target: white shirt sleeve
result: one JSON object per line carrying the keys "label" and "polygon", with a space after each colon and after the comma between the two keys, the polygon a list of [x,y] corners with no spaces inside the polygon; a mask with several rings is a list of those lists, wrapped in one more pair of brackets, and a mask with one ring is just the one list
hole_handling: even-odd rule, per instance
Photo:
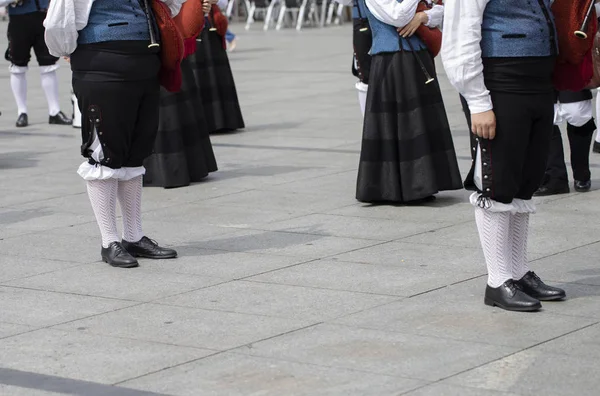
{"label": "white shirt sleeve", "polygon": [[45,40],[51,55],[58,57],[65,56],[70,56],[75,50],[77,46],[78,31],[83,29],[87,25],[90,12],[94,0],[51,0],[44,24],[45,28]]}
{"label": "white shirt sleeve", "polygon": [[228,4],[228,0],[218,0],[217,5],[219,8],[223,10],[227,8]]}
{"label": "white shirt sleeve", "polygon": [[160,0],[164,3],[169,7],[171,13],[171,17],[174,17],[179,14],[182,4],[187,0]]}
{"label": "white shirt sleeve", "polygon": [[472,114],[481,113],[493,109],[491,98],[484,82],[483,72],[482,53],[480,44],[482,35],[481,28],[485,8],[490,0],[446,0],[445,5],[445,13],[443,23],[443,33],[441,53],[443,65],[450,82],[466,100]]}
{"label": "white shirt sleeve", "polygon": [[431,28],[441,27],[443,22],[444,14],[444,6],[440,5],[434,5],[432,9],[424,11],[428,17],[428,21],[425,25]]}
{"label": "white shirt sleeve", "polygon": [[368,8],[374,16],[376,18],[382,22],[395,27],[404,27],[413,19],[416,13],[417,6],[420,0],[366,0],[366,4]]}

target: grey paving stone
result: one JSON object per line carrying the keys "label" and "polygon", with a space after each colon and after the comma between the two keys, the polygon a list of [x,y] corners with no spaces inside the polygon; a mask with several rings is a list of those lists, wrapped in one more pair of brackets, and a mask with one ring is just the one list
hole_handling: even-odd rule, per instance
{"label": "grey paving stone", "polygon": [[25,388],[0,384],[0,394],[8,396],[50,396],[67,395],[63,393],[50,392],[41,390],[37,390],[29,388]]}
{"label": "grey paving stone", "polygon": [[18,256],[4,255],[0,257],[0,283],[32,276],[78,266],[83,264],[74,262],[53,260],[46,258],[31,258]]}
{"label": "grey paving stone", "polygon": [[545,354],[535,349],[529,349],[515,354],[456,376],[446,381],[451,384],[498,391],[513,392],[523,396],[537,396],[541,394],[552,396],[574,395],[581,396],[594,396],[598,394],[598,388],[600,381],[598,376],[597,359],[549,354]]}
{"label": "grey paving stone", "polygon": [[189,247],[178,248],[178,257],[176,262],[169,260],[156,260],[144,262],[144,269],[150,270],[215,277],[226,280],[238,279],[294,265],[311,259],[287,256],[240,252],[230,252],[222,250],[201,249]]}
{"label": "grey paving stone", "polygon": [[93,317],[59,326],[60,329],[94,334],[164,343],[183,346],[205,348],[216,350],[225,350],[282,334],[307,326],[310,322],[293,319],[278,318],[218,311],[213,311],[182,307],[152,304],[145,304],[128,309],[121,310],[108,314]]}
{"label": "grey paving stone", "polygon": [[420,389],[403,394],[406,396],[522,396],[518,394],[511,392],[510,393],[498,391],[483,389],[469,388],[462,386],[458,386],[441,383],[437,383],[420,388]]}
{"label": "grey paving stone", "polygon": [[441,272],[446,276],[452,277],[452,271],[457,271],[479,275],[487,273],[483,254],[480,247],[454,247],[426,244],[407,243],[401,240],[368,247],[337,255],[333,258],[344,261],[381,265],[405,269],[424,270],[432,275]]}
{"label": "grey paving stone", "polygon": [[127,382],[121,385],[139,389],[177,395],[234,396],[282,396],[332,396],[336,395],[357,396],[370,396],[397,395],[423,384],[421,381],[334,368],[289,362],[279,360],[239,355],[231,353],[223,353],[172,369]]}
{"label": "grey paving stone", "polygon": [[552,283],[565,289],[567,294],[566,301],[554,304],[546,304],[545,309],[553,313],[570,316],[577,316],[600,319],[600,304],[597,303],[600,299],[600,286],[583,285],[572,283]]}
{"label": "grey paving stone", "polygon": [[515,348],[457,341],[432,337],[427,337],[375,330],[328,325],[320,325],[254,344],[248,347],[238,348],[239,352],[255,356],[262,356],[292,361],[358,370],[374,373],[434,381],[456,374],[468,369],[497,359],[515,352]]}
{"label": "grey paving stone", "polygon": [[[148,271],[143,268],[144,261],[140,259],[142,268],[126,270],[109,266],[103,263],[96,265],[85,265],[8,282],[4,283],[8,285],[31,289],[86,295],[136,301],[149,301],[217,284],[224,280],[217,278],[195,275],[174,273],[158,271]],[[176,261],[170,260],[173,266]]]}
{"label": "grey paving stone", "polygon": [[40,291],[10,287],[0,287],[0,305],[2,309],[0,320],[12,323],[39,327],[52,325],[120,309],[135,304],[131,302],[111,299]]}
{"label": "grey paving stone", "polygon": [[215,237],[210,240],[201,242],[194,245],[201,248],[231,251],[286,255],[297,257],[319,258],[334,255],[377,244],[377,241],[352,238],[343,238],[310,234],[306,234],[252,230],[241,230],[234,233]]}
{"label": "grey paving stone", "polygon": [[597,259],[600,254],[600,243],[593,244],[576,248],[557,254],[535,260],[531,265],[536,268],[539,274],[546,279],[556,282],[562,282],[575,283],[600,286],[600,268],[597,264]]}
{"label": "grey paving stone", "polygon": [[100,258],[101,242],[99,232],[97,236],[80,235],[76,238],[72,235],[62,235],[58,233],[42,232],[31,233],[24,237],[18,236],[11,237],[0,241],[0,251],[4,251],[13,252],[24,258],[38,258],[83,263],[99,262]]}
{"label": "grey paving stone", "polygon": [[333,260],[318,260],[253,277],[249,280],[271,283],[302,286],[367,293],[382,294],[407,297],[416,294],[472,278],[475,274],[462,272],[456,272],[449,274],[444,270],[434,270],[427,268],[413,268],[398,262],[387,265],[374,265]]}
{"label": "grey paving stone", "polygon": [[35,327],[15,324],[11,323],[0,322],[0,339],[3,338],[12,336],[18,334],[27,332],[35,329]]}
{"label": "grey paving stone", "polygon": [[0,356],[0,363],[2,367],[107,384],[112,384],[210,355],[212,351],[196,348],[187,348],[128,339],[104,337],[96,335],[50,329],[44,329],[33,332],[0,340],[0,348],[3,352]]}
{"label": "grey paving stone", "polygon": [[536,347],[536,351],[552,354],[568,355],[574,357],[581,356],[585,358],[594,359],[600,354],[600,325],[598,324],[567,334],[559,338],[555,339]]}
{"label": "grey paving stone", "polygon": [[372,219],[356,217],[341,216],[322,214],[314,214],[287,220],[281,221],[268,224],[260,228],[269,230],[334,236],[343,237],[369,239],[387,241],[398,239],[421,233],[429,232],[451,224],[446,223],[400,222],[394,220]]}
{"label": "grey paving stone", "polygon": [[235,281],[159,300],[160,303],[199,308],[287,318],[316,322],[337,317],[397,300],[397,297],[386,296],[313,288],[241,281]]}
{"label": "grey paving stone", "polygon": [[401,301],[374,308],[336,320],[335,322],[354,327],[379,329],[389,331],[446,338],[471,342],[477,342],[526,348],[585,327],[597,321],[589,318],[565,316],[554,313],[554,306],[559,303],[543,303],[545,311],[532,315],[519,315],[499,309],[493,309],[483,304],[483,295],[486,279],[479,279],[448,287]]}

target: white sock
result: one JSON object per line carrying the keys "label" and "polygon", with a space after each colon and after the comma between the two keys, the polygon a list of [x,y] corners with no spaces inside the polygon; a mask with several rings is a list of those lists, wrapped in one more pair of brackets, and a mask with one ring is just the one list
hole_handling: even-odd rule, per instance
{"label": "white sock", "polygon": [[26,101],[27,103],[27,82],[26,73],[11,73],[10,82],[11,80],[11,86],[18,110],[18,115],[26,113],[28,112]]}
{"label": "white sock", "polygon": [[493,212],[477,207],[475,209],[475,217],[488,271],[488,286],[495,288],[500,286],[512,277],[511,242],[509,233],[510,227],[510,212]]}
{"label": "white sock", "polygon": [[49,115],[54,116],[58,114],[60,110],[59,94],[58,87],[58,80],[57,76],[56,71],[41,73],[41,83],[48,103]]}
{"label": "white sock", "polygon": [[518,213],[511,215],[510,223],[510,230],[512,258],[512,276],[514,280],[520,280],[529,271],[527,255],[529,226],[529,213]]}
{"label": "white sock", "polygon": [[366,103],[367,99],[368,85],[367,85],[363,83],[359,82],[356,84],[357,92],[358,90],[358,95],[359,103],[363,117],[364,118],[366,110]]}
{"label": "white sock", "polygon": [[142,182],[143,176],[139,176],[130,180],[118,182],[118,197],[123,219],[123,240],[130,242],[139,242],[144,235],[142,229],[141,209],[142,191]]}
{"label": "white sock", "polygon": [[117,179],[109,179],[105,180],[91,180],[87,182],[87,188],[88,194],[102,237],[102,246],[106,248],[111,243],[120,241],[117,228],[116,217],[117,183]]}

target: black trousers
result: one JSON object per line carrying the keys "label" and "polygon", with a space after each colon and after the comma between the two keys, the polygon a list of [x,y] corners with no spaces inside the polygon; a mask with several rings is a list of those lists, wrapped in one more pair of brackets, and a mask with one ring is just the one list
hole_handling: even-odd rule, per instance
{"label": "black trousers", "polygon": [[[546,166],[550,144],[554,113],[554,93],[525,94],[505,93],[490,91],[496,118],[496,137],[492,140],[478,138],[471,133],[473,164],[465,182],[465,188],[472,190],[478,190],[483,196],[502,203],[510,203],[516,198],[529,201],[542,183]],[[478,144],[481,149],[482,181],[482,190],[476,187],[474,181],[474,171]],[[461,98],[470,131],[471,129],[471,116],[465,101]]]}
{"label": "black trousers", "polygon": [[[593,119],[592,119],[579,128],[567,123],[567,134],[569,141],[571,163],[574,179],[578,181],[585,181],[590,180],[591,176],[589,161],[591,143],[592,143],[593,134],[596,129],[596,125]],[[548,161],[544,179],[544,185],[553,186],[560,186],[568,184],[568,177],[564,153],[563,143],[560,128],[555,125],[553,131],[550,147]]]}
{"label": "black trousers", "polygon": [[44,39],[45,30],[43,23],[46,16],[46,12],[35,12],[21,15],[11,15],[9,20],[8,33],[9,46],[5,56],[7,60],[16,66],[27,67],[31,57],[31,50],[33,47],[39,66],[45,66],[54,65],[58,59],[50,54]]}

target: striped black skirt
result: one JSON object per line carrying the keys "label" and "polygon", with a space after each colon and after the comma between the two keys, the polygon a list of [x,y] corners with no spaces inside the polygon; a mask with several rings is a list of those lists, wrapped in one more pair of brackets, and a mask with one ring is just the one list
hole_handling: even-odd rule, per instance
{"label": "striped black skirt", "polygon": [[[358,176],[356,198],[362,202],[410,202],[427,198],[441,191],[462,189],[462,183],[449,125],[438,82],[425,84],[426,79],[413,54],[407,51],[377,54],[372,57],[368,93]],[[433,60],[427,51],[419,51],[418,55],[431,75],[436,76]]]}
{"label": "striped black skirt", "polygon": [[209,173],[217,170],[217,166],[211,143],[198,88],[195,80],[190,61],[186,58],[181,65],[183,81],[181,91],[176,93],[170,93],[161,88],[159,115],[159,128],[152,155],[145,160],[146,173],[144,177],[144,185],[170,188],[186,186],[193,182],[197,182],[206,177]]}
{"label": "striped black skirt", "polygon": [[244,122],[241,111],[235,84],[227,53],[223,47],[223,41],[216,31],[211,31],[208,27],[203,30],[197,42],[197,52],[189,58],[194,64],[193,69],[199,87],[205,113],[209,133],[231,131],[245,128]]}

